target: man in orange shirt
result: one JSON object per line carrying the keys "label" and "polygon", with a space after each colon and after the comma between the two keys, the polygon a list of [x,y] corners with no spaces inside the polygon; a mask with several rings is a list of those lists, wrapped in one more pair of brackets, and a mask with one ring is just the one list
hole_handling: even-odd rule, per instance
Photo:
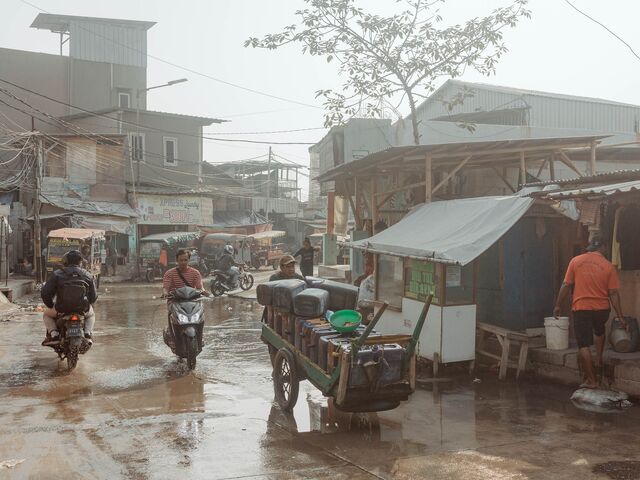
{"label": "man in orange shirt", "polygon": [[608,321],[611,305],[615,311],[622,324],[627,327],[620,304],[619,290],[619,280],[615,268],[605,257],[606,245],[602,238],[596,235],[592,239],[585,253],[574,258],[570,262],[554,308],[554,317],[559,317],[561,306],[572,291],[572,308],[575,334],[579,349],[579,355],[586,378],[581,387],[594,388],[598,386],[593,368],[590,348],[595,337],[599,366],[603,366],[603,355],[605,336],[605,323]]}

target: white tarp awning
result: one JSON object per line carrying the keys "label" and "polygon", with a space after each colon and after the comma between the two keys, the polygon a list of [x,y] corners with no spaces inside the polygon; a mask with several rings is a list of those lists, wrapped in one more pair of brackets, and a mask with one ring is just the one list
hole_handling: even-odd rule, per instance
{"label": "white tarp awning", "polygon": [[466,265],[488,249],[510,229],[526,212],[535,200],[516,196],[499,196],[439,201],[418,206],[396,224],[370,238],[349,243],[347,246],[376,253],[436,261],[436,262]]}

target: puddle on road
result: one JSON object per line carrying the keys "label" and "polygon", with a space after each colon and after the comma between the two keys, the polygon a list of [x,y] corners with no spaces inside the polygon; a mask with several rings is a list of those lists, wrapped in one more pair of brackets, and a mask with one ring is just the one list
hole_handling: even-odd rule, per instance
{"label": "puddle on road", "polygon": [[[257,453],[251,463],[229,468],[229,472],[248,475],[257,467],[279,472],[295,452],[303,451],[310,459],[324,451],[360,462],[386,462],[388,472],[398,458],[455,450],[476,449],[486,445],[509,445],[522,438],[548,439],[558,435],[603,434],[614,428],[640,435],[635,409],[612,416],[580,411],[569,402],[570,388],[523,382],[499,382],[490,374],[476,385],[467,377],[451,382],[427,382],[405,403],[393,411],[374,413],[351,413],[339,411],[308,382],[301,383],[299,400],[292,414],[286,414],[274,405],[270,363],[266,346],[259,340],[261,307],[251,302],[225,297],[206,302],[205,346],[192,373],[176,359],[162,341],[162,330],[167,322],[164,301],[152,297],[159,294],[160,284],[109,286],[109,294],[100,300],[97,307],[96,343],[70,375],[50,351],[38,348],[14,351],[16,362],[0,378],[8,407],[4,419],[11,419],[15,432],[27,424],[41,425],[43,429],[62,421],[75,422],[79,431],[85,421],[93,422],[87,434],[114,459],[135,466],[131,472],[158,479],[168,472],[160,470],[157,476],[145,474],[149,469],[162,467],[165,454],[174,464],[200,471],[215,462],[231,465],[236,457],[210,458],[212,452],[234,447]],[[41,330],[21,330],[16,345],[39,345]],[[31,410],[35,401],[48,406],[44,413]],[[143,451],[150,444],[156,445],[151,453]]]}

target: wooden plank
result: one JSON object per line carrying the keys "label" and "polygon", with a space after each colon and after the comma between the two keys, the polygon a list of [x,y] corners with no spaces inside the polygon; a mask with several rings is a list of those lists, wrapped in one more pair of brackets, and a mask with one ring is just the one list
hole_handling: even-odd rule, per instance
{"label": "wooden plank", "polygon": [[512,192],[512,193],[516,193],[516,189],[511,185],[507,179],[505,174],[501,173],[496,167],[492,167],[493,170]]}
{"label": "wooden plank", "polygon": [[401,344],[406,343],[412,340],[412,335],[404,335],[398,334],[396,335],[386,335],[374,337],[367,338],[363,343],[363,345],[388,344],[392,344],[396,343]]}
{"label": "wooden plank", "polygon": [[575,165],[572,160],[568,157],[564,151],[560,150],[559,149],[558,153],[560,156],[560,161],[570,168],[571,169],[580,177],[584,176],[583,175]]}
{"label": "wooden plank", "polygon": [[549,161],[549,159],[547,158],[545,159],[544,159],[537,173],[536,177],[539,178],[542,172],[546,166]]}
{"label": "wooden plank", "polygon": [[526,368],[526,364],[528,352],[528,342],[522,342],[520,345],[520,350],[518,363],[516,375],[516,379],[519,379],[521,373],[525,372]]}
{"label": "wooden plank", "polygon": [[343,404],[345,399],[348,386],[348,382],[350,371],[350,362],[349,353],[343,352],[341,357],[340,364],[340,376],[337,389],[335,398],[336,400],[336,404],[339,405]]}
{"label": "wooden plank", "polygon": [[432,194],[435,193],[444,185],[461,169],[472,159],[473,155],[469,155],[458,164],[441,182],[432,189]]}
{"label": "wooden plank", "polygon": [[498,375],[499,380],[503,380],[506,378],[508,365],[509,365],[510,339],[506,338],[505,337],[502,349],[502,354],[500,362],[499,377]]}
{"label": "wooden plank", "polygon": [[555,154],[552,154],[549,161],[549,168],[550,178],[551,180],[555,180]]}
{"label": "wooden plank", "polygon": [[409,382],[410,388],[412,392],[415,391],[416,385],[416,373],[417,355],[413,354],[411,358],[409,364]]}
{"label": "wooden plank", "polygon": [[342,182],[352,210],[356,223],[356,228],[359,229],[362,224],[360,214],[357,209],[351,194],[347,181],[343,179]]}
{"label": "wooden plank", "polygon": [[424,186],[426,182],[424,181],[420,181],[422,182],[419,182],[402,186],[383,192],[377,193],[376,196],[379,196],[390,195],[410,189],[419,187]]}
{"label": "wooden plank", "polygon": [[520,162],[520,186],[521,186],[527,183],[526,180],[526,175],[527,171],[526,169],[525,152],[521,151],[519,156]]}
{"label": "wooden plank", "polygon": [[595,175],[596,173],[596,151],[597,145],[596,141],[592,141],[590,147],[590,152],[589,173],[591,175]]}

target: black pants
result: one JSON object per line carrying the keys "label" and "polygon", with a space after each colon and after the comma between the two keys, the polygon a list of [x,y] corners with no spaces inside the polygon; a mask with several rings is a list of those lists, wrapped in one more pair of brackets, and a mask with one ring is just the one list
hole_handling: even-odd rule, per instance
{"label": "black pants", "polygon": [[305,277],[309,276],[313,276],[313,264],[302,264],[301,262],[300,266],[301,274]]}
{"label": "black pants", "polygon": [[594,335],[599,336],[603,336],[605,333],[605,325],[609,317],[610,310],[582,310],[582,311],[573,311],[574,328],[576,339],[579,348],[589,347],[593,345],[594,341],[593,340]]}

